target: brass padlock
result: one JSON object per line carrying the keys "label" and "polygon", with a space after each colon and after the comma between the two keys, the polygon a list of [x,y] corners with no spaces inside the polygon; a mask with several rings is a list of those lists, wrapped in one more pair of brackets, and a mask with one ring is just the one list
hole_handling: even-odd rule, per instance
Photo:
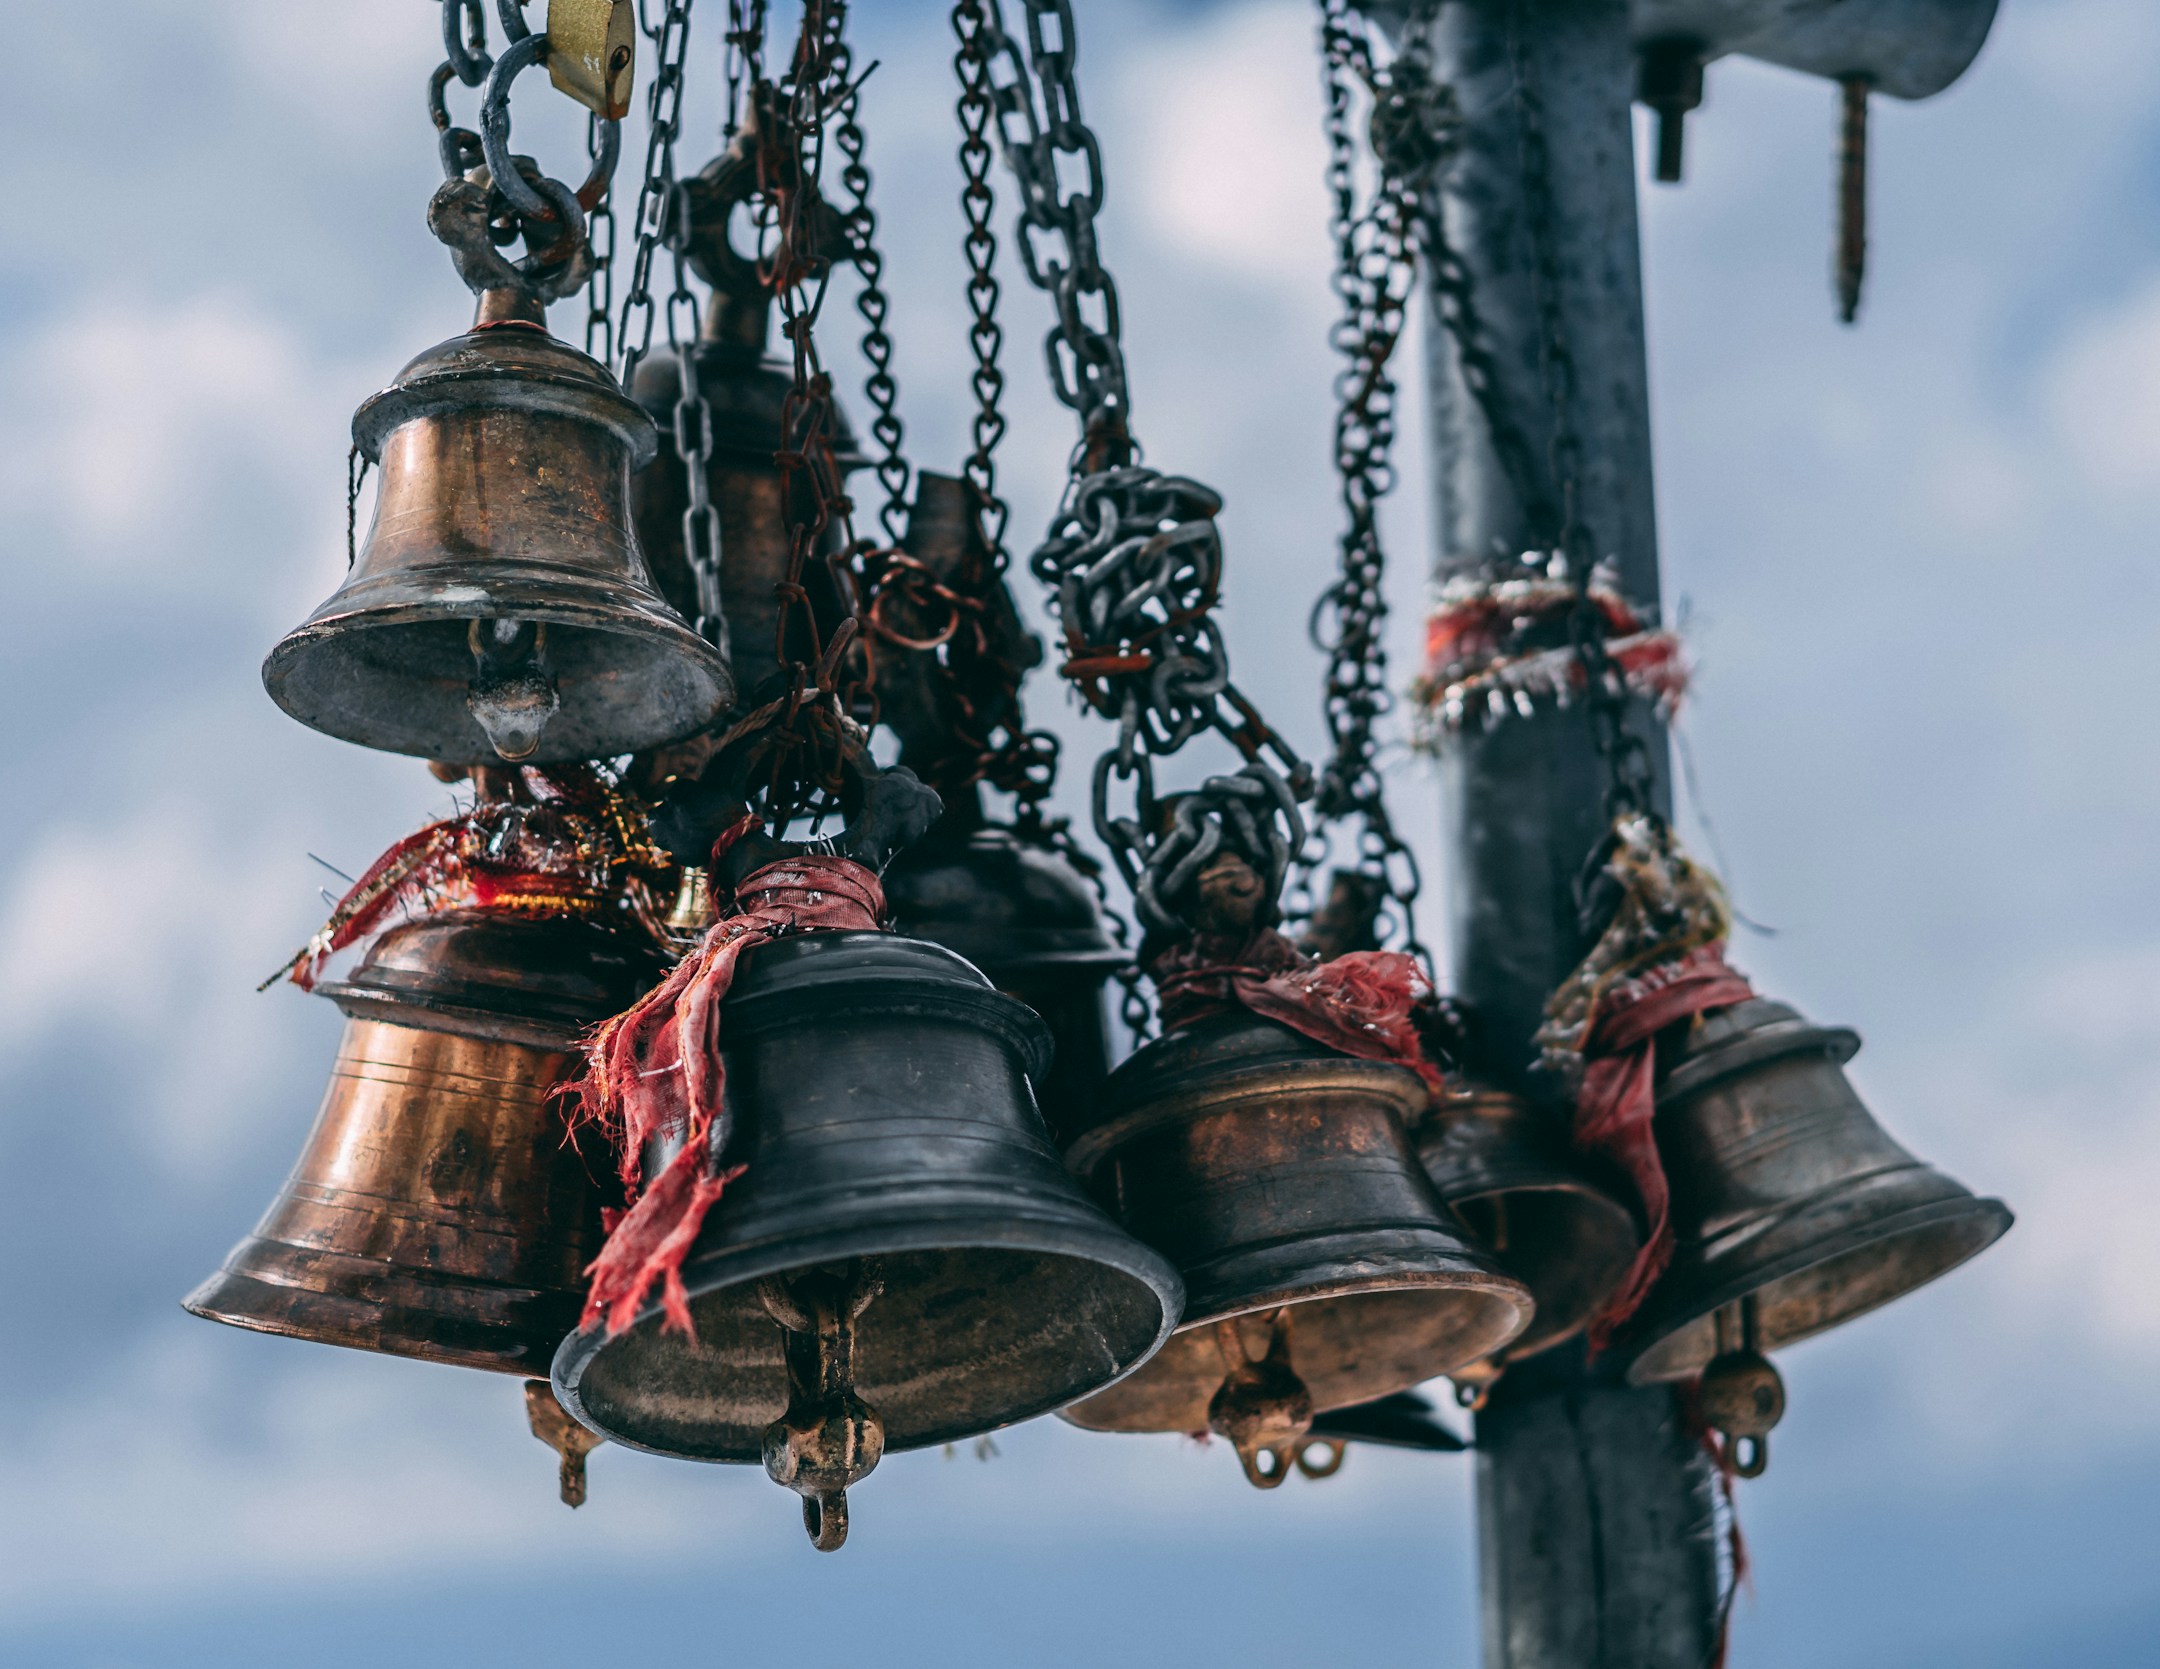
{"label": "brass padlock", "polygon": [[637,29],[634,0],[548,0],[545,31],[549,43],[546,61],[552,83],[559,90],[607,120],[620,120],[629,113],[634,80]]}

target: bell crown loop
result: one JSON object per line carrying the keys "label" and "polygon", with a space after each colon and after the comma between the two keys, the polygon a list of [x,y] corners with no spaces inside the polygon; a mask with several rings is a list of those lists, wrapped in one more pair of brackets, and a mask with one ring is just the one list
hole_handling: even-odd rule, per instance
{"label": "bell crown loop", "polygon": [[651,463],[658,452],[659,432],[648,410],[625,394],[607,367],[538,326],[522,321],[508,321],[471,330],[429,348],[404,366],[390,385],[361,403],[352,420],[352,441],[370,463],[380,463],[383,442],[398,428],[417,419],[484,408],[569,418],[602,426],[622,441],[634,472]]}

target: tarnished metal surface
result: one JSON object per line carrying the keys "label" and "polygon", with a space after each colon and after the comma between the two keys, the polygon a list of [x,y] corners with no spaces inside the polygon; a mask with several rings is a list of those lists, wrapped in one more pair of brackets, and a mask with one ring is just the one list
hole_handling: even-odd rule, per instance
{"label": "tarnished metal surface", "polygon": [[622,1006],[657,970],[602,929],[579,922],[525,922],[452,915],[392,930],[349,981],[325,988],[351,1015],[319,1118],[290,1179],[255,1232],[184,1302],[195,1314],[256,1330],[503,1372],[539,1374],[576,1321],[583,1297],[583,1268],[601,1245],[598,1178],[609,1174],[604,1156],[581,1155],[546,1096],[565,1071],[576,1030]]}
{"label": "tarnished metal surface", "polygon": [[1129,956],[1109,940],[1093,889],[1058,852],[995,826],[966,827],[973,805],[949,806],[944,821],[897,857],[882,878],[894,930],[941,945],[979,967],[996,987],[1032,1007],[1050,1030],[1054,1050],[1050,1068],[1035,1083],[1037,1099],[1055,1141],[1063,1141],[1100,1116],[1100,1097],[1111,1066],[1104,997],[1105,981]]}
{"label": "tarnished metal surface", "polygon": [[[1179,1317],[1182,1289],[1171,1265],[1116,1227],[1064,1171],[1036,1113],[1027,1079],[1045,1066],[1049,1043],[1038,1020],[948,951],[888,934],[826,933],[781,940],[750,952],[720,1021],[736,1135],[726,1159],[748,1166],[711,1213],[683,1269],[698,1341],[662,1333],[658,1302],[623,1334],[577,1333],[557,1355],[554,1381],[567,1406],[615,1440],[687,1458],[754,1463],[789,1401],[782,1332],[760,1294],[761,1281],[855,1258],[879,1258],[884,1290],[854,1322],[852,1385],[882,1421],[888,1451],[942,1443],[1045,1412],[1116,1378],[1153,1350]],[[668,1156],[664,1142],[647,1154],[648,1175]]]}
{"label": "tarnished metal surface", "polygon": [[[737,687],[746,702],[779,671],[782,604],[774,589],[785,577],[789,556],[790,509],[774,454],[783,446],[782,409],[792,381],[785,366],[737,343],[707,340],[694,350],[698,376],[710,416],[711,451],[706,474],[711,502],[719,514],[723,611]],[[684,513],[689,503],[687,476],[672,443],[633,482],[632,499],[639,539],[662,593],[686,607],[694,607],[698,592],[685,547]],[[653,358],[639,367],[634,393],[646,410],[671,418],[677,404],[680,370],[675,358]],[[822,565],[805,566],[803,581],[822,634],[829,634],[843,612]],[[787,658],[806,658],[811,646],[800,619],[792,623]],[[838,463],[848,471],[864,462],[845,432],[834,447]],[[797,490],[793,516],[809,513],[804,489]],[[716,305],[710,318],[725,317]]]}
{"label": "tarnished metal surface", "polygon": [[530,326],[511,324],[474,330],[423,354],[355,414],[354,442],[382,471],[374,522],[353,570],[332,598],[274,648],[262,670],[268,692],[288,713],[315,728],[362,745],[459,763],[492,762],[498,754],[468,705],[478,669],[469,636],[474,622],[529,623],[547,628],[543,669],[561,701],[531,757],[538,762],[608,756],[656,745],[702,728],[731,700],[733,686],[723,654],[698,638],[653,587],[629,520],[629,471],[650,459],[657,444],[651,421],[596,362]]}
{"label": "tarnished metal surface", "polygon": [[1632,38],[1639,46],[1663,37],[1690,36],[1702,42],[1706,58],[1733,54],[1832,79],[1863,73],[1881,90],[1903,99],[1925,98],[1946,88],[1972,64],[1992,25],[1999,0],[1630,0]]}
{"label": "tarnished metal surface", "polygon": [[2013,1221],[2001,1201],[1980,1198],[1894,1143],[1859,1100],[1840,1067],[1859,1047],[1851,1030],[1812,1026],[1787,1005],[1758,998],[1709,1015],[1686,1032],[1664,1063],[1656,1125],[1660,1151],[1672,1186],[1678,1247],[1670,1270],[1624,1340],[1631,1378],[1643,1382],[1691,1376],[1719,1353],[1716,1312],[1749,1299],[1761,1350],[1773,1351],[1865,1313],[1940,1276],[1993,1243]]}
{"label": "tarnished metal surface", "polygon": [[1559,1123],[1551,1114],[1506,1091],[1475,1085],[1438,1101],[1417,1130],[1417,1151],[1437,1191],[1503,1270],[1528,1285],[1537,1305],[1531,1325],[1503,1353],[1508,1360],[1534,1354],[1576,1334],[1624,1275],[1641,1240],[1633,1215],[1614,1195],[1598,1185],[1568,1148]]}
{"label": "tarnished metal surface", "polygon": [[1249,1361],[1267,1357],[1276,1311],[1288,1309],[1288,1359],[1317,1411],[1362,1402],[1420,1382],[1504,1346],[1529,1321],[1529,1293],[1472,1248],[1414,1160],[1404,1125],[1426,1094],[1414,1073],[1335,1054],[1273,1022],[1238,1012],[1199,1022],[1151,1042],[1112,1075],[1103,1116],[1067,1147],[1068,1162],[1114,1204],[1123,1223],[1178,1264],[1187,1285],[1186,1324],[1148,1365],[1118,1385],[1063,1412],[1073,1422],[1097,1429],[1192,1432],[1209,1425],[1209,1405],[1228,1373],[1216,1322],[1234,1319]]}
{"label": "tarnished metal surface", "polygon": [[635,75],[637,25],[635,0],[548,0],[545,30],[548,42],[546,61],[552,83],[560,91],[606,119],[619,120],[628,114]]}

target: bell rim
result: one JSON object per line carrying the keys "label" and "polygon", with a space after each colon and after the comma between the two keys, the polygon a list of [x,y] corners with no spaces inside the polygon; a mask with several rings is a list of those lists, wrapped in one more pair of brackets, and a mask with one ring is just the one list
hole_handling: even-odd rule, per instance
{"label": "bell rim", "polygon": [[1665,1074],[1656,1089],[1655,1104],[1658,1112],[1704,1093],[1733,1076],[1793,1055],[1820,1052],[1842,1067],[1857,1055],[1863,1041],[1853,1028],[1819,1026],[1786,1005],[1772,1003],[1790,1015],[1793,1025],[1772,1022],[1682,1061]]}
{"label": "bell rim", "polygon": [[[888,1429],[885,1453],[909,1452],[1000,1430],[1058,1410],[1121,1382],[1147,1364],[1178,1327],[1186,1290],[1180,1273],[1170,1261],[1107,1218],[1100,1224],[1017,1211],[967,1229],[920,1221],[863,1221],[806,1234],[771,1238],[760,1245],[716,1250],[704,1259],[686,1258],[681,1275],[687,1287],[699,1262],[731,1264],[730,1279],[691,1293],[693,1298],[815,1265],[849,1258],[923,1251],[1014,1250],[1073,1258],[1110,1270],[1148,1291],[1158,1303],[1158,1322],[1153,1338],[1114,1374],[983,1426],[968,1423],[896,1439]],[[548,1378],[564,1408],[586,1428],[622,1446],[664,1456],[713,1464],[758,1464],[762,1453],[754,1447],[739,1455],[695,1454],[656,1446],[613,1431],[588,1415],[578,1385],[602,1348],[665,1315],[665,1304],[656,1297],[621,1334],[608,1335],[604,1323],[574,1329],[555,1350]]]}
{"label": "bell rim", "polygon": [[1969,1195],[1916,1205],[1869,1224],[1857,1226],[1763,1264],[1670,1311],[1652,1313],[1633,1329],[1639,1340],[1626,1345],[1626,1376],[1630,1384],[1647,1385],[1683,1379],[1703,1365],[1692,1360],[1673,1368],[1652,1370],[1658,1347],[1723,1308],[1783,1280],[1873,1245],[1964,1217],[1992,1225],[1992,1231],[1957,1258],[1916,1283],[1804,1331],[1781,1337],[1768,1348],[1781,1350],[1820,1335],[1911,1295],[1968,1263],[1999,1241],[2015,1223],[2015,1215],[2000,1197]]}
{"label": "bell rim", "polygon": [[[1513,1331],[1461,1359],[1465,1362],[1504,1348],[1532,1323],[1535,1303],[1526,1284],[1496,1268],[1478,1269],[1472,1260],[1485,1256],[1473,1248],[1469,1253],[1457,1252],[1440,1254],[1461,1260],[1468,1266],[1458,1269],[1416,1269],[1406,1258],[1401,1269],[1299,1284],[1245,1297],[1230,1306],[1188,1314],[1172,1332],[1182,1334],[1223,1321],[1288,1308],[1293,1312],[1305,1304],[1414,1290],[1479,1293],[1516,1300],[1518,1323]],[[1438,1368],[1431,1377],[1446,1373],[1447,1368]]]}
{"label": "bell rim", "polygon": [[[344,595],[342,588],[313,615],[284,635],[267,654],[260,673],[266,693],[286,715],[322,734],[376,751],[470,765],[500,763],[476,723],[471,727],[480,747],[442,739],[394,746],[368,737],[366,720],[346,704],[303,708],[287,692],[303,658],[352,633],[512,614],[541,623],[569,625],[613,636],[631,637],[606,610],[560,598],[525,601],[491,592],[475,600],[414,602],[370,608],[330,607]],[[672,720],[664,733],[638,730],[607,739],[606,747],[581,742],[551,745],[547,736],[563,732],[553,724],[543,731],[539,748],[520,764],[540,765],[579,761],[641,751],[697,734],[730,708],[738,692],[726,656],[676,616],[640,610],[637,617],[704,680],[708,692],[697,708],[711,707],[704,717],[686,727]]]}
{"label": "bell rim", "polygon": [[[507,1339],[503,1350],[492,1352],[441,1344],[406,1333],[366,1333],[360,1319],[365,1316],[384,1318],[407,1312],[398,1307],[274,1280],[230,1265],[251,1247],[287,1245],[251,1236],[234,1249],[225,1263],[180,1300],[181,1308],[195,1317],[255,1333],[405,1359],[526,1377],[545,1377],[556,1347],[545,1342],[545,1332]],[[237,1296],[251,1289],[270,1295],[301,1293],[314,1300],[320,1312],[351,1319],[343,1327],[310,1326],[231,1308]],[[524,1288],[459,1276],[438,1276],[441,1285],[480,1291],[527,1294],[540,1301],[558,1297],[567,1315],[576,1316],[578,1295],[551,1289]]]}
{"label": "bell rim", "polygon": [[1091,1179],[1116,1152],[1145,1135],[1202,1117],[1236,1109],[1245,1104],[1280,1096],[1286,1074],[1296,1074],[1295,1088],[1301,1091],[1372,1093],[1398,1103],[1398,1117],[1407,1132],[1412,1109],[1424,1098],[1424,1085],[1410,1068],[1357,1056],[1335,1055],[1252,1063],[1220,1070],[1201,1084],[1154,1097],[1110,1115],[1072,1138],[1063,1150],[1066,1166],[1084,1180]]}
{"label": "bell rim", "polygon": [[571,1052],[594,1021],[555,1020],[539,1015],[505,1013],[462,1004],[428,1001],[380,987],[355,985],[347,981],[326,981],[316,985],[315,994],[331,1000],[348,1018],[384,1025],[518,1045],[553,1053]]}
{"label": "bell rim", "polygon": [[512,410],[584,421],[604,427],[624,444],[632,471],[647,467],[658,454],[659,430],[652,413],[624,392],[608,368],[545,330],[518,329],[515,339],[527,343],[541,341],[564,356],[558,368],[497,361],[464,367],[432,367],[407,380],[411,368],[462,347],[494,347],[507,327],[495,326],[445,339],[414,358],[392,383],[363,400],[351,420],[352,441],[371,464],[379,463],[384,442],[407,423],[474,409]]}

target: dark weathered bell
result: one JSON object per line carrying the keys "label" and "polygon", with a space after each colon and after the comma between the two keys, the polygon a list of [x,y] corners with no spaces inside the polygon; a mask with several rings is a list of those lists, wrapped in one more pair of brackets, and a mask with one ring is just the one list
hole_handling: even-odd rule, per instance
{"label": "dark weathered bell", "polygon": [[1473,1081],[1451,1084],[1451,1093],[1437,1099],[1417,1133],[1418,1152],[1438,1193],[1506,1272],[1527,1284],[1537,1304],[1532,1322],[1501,1354],[1508,1361],[1534,1354],[1575,1335],[1625,1275],[1641,1242],[1634,1216],[1610,1193],[1598,1186],[1565,1142],[1551,1117],[1509,1092]]}
{"label": "dark weathered bell", "polygon": [[[1409,1069],[1339,1055],[1277,1023],[1241,1011],[1195,1021],[1147,1044],[1111,1075],[1097,1119],[1067,1146],[1068,1165],[1092,1182],[1134,1234],[1171,1257],[1187,1282],[1186,1322],[1161,1352],[1130,1378],[1064,1411],[1068,1420],[1093,1429],[1133,1431],[1270,1430],[1296,1425],[1296,1395],[1265,1395],[1258,1369],[1282,1357],[1303,1394],[1305,1415],[1371,1400],[1497,1351],[1522,1330],[1532,1312],[1529,1291],[1473,1248],[1417,1163],[1406,1128],[1428,1093]],[[1277,1482],[1299,1440],[1281,1437],[1241,1448],[1240,1458],[1255,1483]],[[1252,1392],[1227,1409],[1215,1400],[1225,1390]]]}
{"label": "dark weathered bell", "polygon": [[1758,998],[1717,1010],[1661,1039],[1655,1134],[1672,1193],[1677,1246],[1672,1264],[1623,1339],[1637,1383],[1695,1375],[1721,1354],[1769,1352],[1840,1324],[1933,1280],[1984,1249],[2010,1227],[2012,1214],[2000,1200],[1980,1198],[1892,1142],[1858,1098],[1840,1068],[1860,1047],[1854,1031],[1812,1025],[1783,1003]]}
{"label": "dark weathered bell", "polygon": [[[600,1322],[564,1341],[553,1374],[561,1398],[588,1426],[629,1445],[696,1460],[758,1462],[806,1497],[806,1519],[822,1547],[845,1532],[841,1492],[883,1453],[947,1442],[1048,1411],[1111,1381],[1147,1356],[1177,1321],[1183,1292],[1170,1264],[1114,1225],[1065,1172],[1037,1114],[1028,1081],[1046,1065],[1050,1042],[1039,1019],[946,949],[885,933],[833,931],[783,938],[749,951],[720,1012],[731,1134],[723,1163],[747,1167],[711,1210],[681,1269],[696,1339],[665,1330],[659,1301],[613,1338]],[[658,1175],[675,1150],[663,1140],[648,1147],[644,1174]]]}
{"label": "dark weathered bell", "polygon": [[370,747],[459,763],[576,760],[633,752],[700,730],[731,702],[734,687],[723,652],[698,637],[654,588],[630,521],[630,473],[655,454],[654,425],[600,364],[529,323],[513,320],[478,327],[419,356],[354,415],[356,448],[381,470],[375,520],[351,573],[331,598],[273,649],[262,670],[269,693],[288,713],[320,731]]}
{"label": "dark weathered bell", "polygon": [[548,1098],[580,1030],[621,1007],[657,975],[653,959],[624,937],[588,921],[529,921],[486,912],[450,912],[384,933],[348,978],[321,987],[349,1017],[322,1111],[292,1176],[256,1231],[184,1303],[194,1314],[259,1331],[516,1374],[544,1373],[558,1343],[575,1326],[583,1298],[583,1268],[600,1246],[599,1195],[593,1178],[611,1174],[605,1156],[582,1156]]}
{"label": "dark weathered bell", "polygon": [[882,878],[894,930],[944,946],[980,968],[998,989],[1022,1000],[1046,1022],[1054,1045],[1051,1066],[1036,1082],[1037,1101],[1055,1139],[1064,1141],[1092,1117],[1111,1067],[1103,988],[1110,974],[1130,959],[1107,936],[1095,894],[1086,879],[1057,851],[1006,828],[983,824],[969,796],[960,794],[931,833],[897,856]]}

